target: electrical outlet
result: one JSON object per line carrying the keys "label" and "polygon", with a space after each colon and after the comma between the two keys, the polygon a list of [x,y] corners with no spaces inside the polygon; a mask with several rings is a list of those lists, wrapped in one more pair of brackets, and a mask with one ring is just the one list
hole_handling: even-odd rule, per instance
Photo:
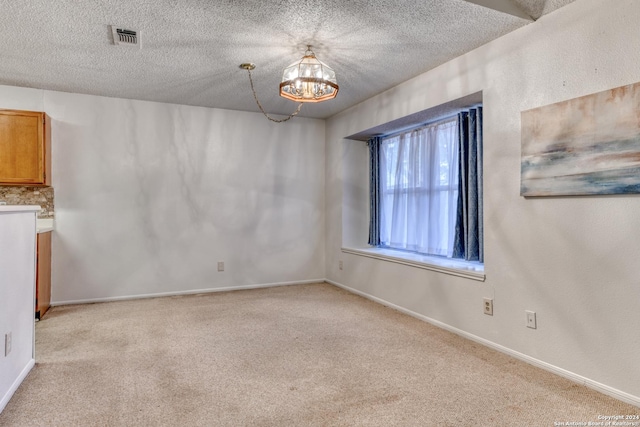
{"label": "electrical outlet", "polygon": [[489,298],[485,298],[483,299],[484,305],[484,314],[492,316],[493,314],[493,299]]}
{"label": "electrical outlet", "polygon": [[11,351],[12,343],[12,335],[10,331],[9,333],[5,334],[5,357],[8,356]]}
{"label": "electrical outlet", "polygon": [[525,310],[526,316],[526,325],[528,328],[535,329],[537,328],[536,316],[536,312]]}
{"label": "electrical outlet", "polygon": [[218,262],[217,264],[217,268],[218,272],[220,272],[224,271],[224,262]]}
{"label": "electrical outlet", "polygon": [[341,259],[339,262],[339,270],[343,270],[343,262]]}

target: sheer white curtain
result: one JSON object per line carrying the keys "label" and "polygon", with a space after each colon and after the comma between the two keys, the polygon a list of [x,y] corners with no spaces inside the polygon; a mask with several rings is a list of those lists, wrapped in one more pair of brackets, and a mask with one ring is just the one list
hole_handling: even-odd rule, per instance
{"label": "sheer white curtain", "polygon": [[456,118],[383,139],[380,151],[380,238],[382,246],[434,255],[451,256],[453,249],[458,191],[458,132]]}

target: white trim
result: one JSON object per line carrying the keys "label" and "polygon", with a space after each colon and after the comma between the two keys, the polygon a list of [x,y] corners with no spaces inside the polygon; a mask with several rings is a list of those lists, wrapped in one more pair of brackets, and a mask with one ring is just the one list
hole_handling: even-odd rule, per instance
{"label": "white trim", "polygon": [[10,400],[21,384],[35,365],[35,359],[32,358],[27,364],[20,374],[16,379],[7,392],[0,401],[0,414],[3,411]]}
{"label": "white trim", "polygon": [[306,280],[286,282],[279,282],[262,284],[235,286],[219,288],[213,288],[189,290],[185,291],[168,292],[122,296],[98,298],[76,300],[58,301],[49,303],[52,306],[56,306],[91,303],[119,301],[141,299],[162,297],[184,295],[232,291],[274,287],[283,286],[308,284],[325,282],[325,279],[315,279],[313,280]]}
{"label": "white trim", "polygon": [[415,312],[366,293],[331,280],[325,279],[326,282],[340,288],[396,310],[403,313],[441,328],[513,357],[532,365],[580,384],[626,403],[640,407],[640,397],[622,391],[574,373],[506,347],[456,328],[439,321]]}
{"label": "white trim", "polygon": [[342,247],[341,252],[405,265],[429,270],[479,281],[485,281],[484,267],[480,264],[471,264],[465,261],[460,261],[447,258],[440,259],[432,256],[408,253],[381,248],[356,248]]}
{"label": "white trim", "polygon": [[40,206],[36,205],[0,205],[0,213],[4,213],[27,212],[37,212],[41,210]]}

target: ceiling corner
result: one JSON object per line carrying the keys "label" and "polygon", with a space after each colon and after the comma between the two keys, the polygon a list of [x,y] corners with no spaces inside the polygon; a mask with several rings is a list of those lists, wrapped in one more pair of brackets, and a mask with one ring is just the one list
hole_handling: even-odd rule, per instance
{"label": "ceiling corner", "polygon": [[464,0],[464,1],[482,6],[494,10],[524,19],[532,21],[537,20],[524,11],[515,3],[511,0]]}

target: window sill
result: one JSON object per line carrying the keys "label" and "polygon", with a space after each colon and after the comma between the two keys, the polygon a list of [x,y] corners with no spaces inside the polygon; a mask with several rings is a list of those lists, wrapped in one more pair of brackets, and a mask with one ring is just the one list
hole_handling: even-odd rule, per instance
{"label": "window sill", "polygon": [[382,248],[355,248],[341,247],[342,252],[406,265],[471,279],[481,281],[485,281],[484,265],[477,262],[473,262],[454,259],[437,257]]}

